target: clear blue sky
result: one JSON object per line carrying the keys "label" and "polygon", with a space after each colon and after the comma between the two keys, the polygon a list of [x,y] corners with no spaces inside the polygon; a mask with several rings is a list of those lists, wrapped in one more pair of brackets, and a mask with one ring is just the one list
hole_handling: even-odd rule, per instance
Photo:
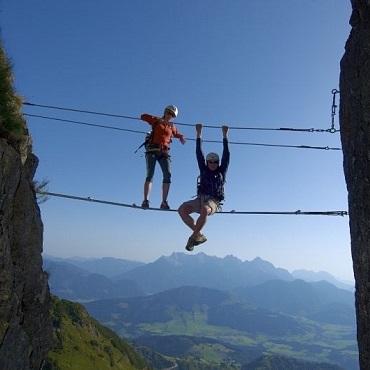
{"label": "clear blue sky", "polygon": [[[8,57],[12,60],[16,91],[31,103],[138,117],[143,113],[161,115],[166,104],[175,104],[179,109],[178,123],[188,123],[177,127],[190,140],[183,146],[175,139],[171,147],[173,180],[169,198],[170,207],[175,208],[194,195],[198,171],[195,156],[195,122],[220,127],[223,123],[234,127],[283,128],[331,128],[332,89],[339,89],[340,62],[350,30],[349,22],[351,7],[349,0],[313,0],[307,1],[211,0],[193,1],[177,0],[45,1],[14,0],[0,2],[1,35]],[[145,173],[143,151],[133,154],[145,135],[133,132],[119,131],[27,117],[28,126],[33,139],[34,151],[40,160],[35,180],[49,180],[48,191],[129,204],[142,204]],[[347,210],[347,193],[343,172],[341,151],[286,148],[247,145],[230,145],[231,161],[227,181],[224,211],[320,211]],[[111,206],[52,197],[40,206],[44,225],[44,252],[56,256],[113,257],[150,262],[174,252],[183,252],[190,232],[175,212],[153,211]],[[281,268],[326,271],[340,278],[353,279],[348,217],[268,215],[239,215],[219,214],[211,217],[204,230],[209,242],[194,250],[221,257],[231,254],[243,260],[251,260],[258,256]],[[231,129],[228,138],[234,142],[340,147],[340,134]],[[143,121],[89,115],[25,106],[26,113],[112,126],[145,132],[150,127]],[[161,198],[161,171],[157,166],[150,203],[158,208]],[[204,128],[204,140],[221,140],[221,128]],[[220,143],[204,143],[204,151],[222,151]],[[338,109],[334,127],[339,128]]]}

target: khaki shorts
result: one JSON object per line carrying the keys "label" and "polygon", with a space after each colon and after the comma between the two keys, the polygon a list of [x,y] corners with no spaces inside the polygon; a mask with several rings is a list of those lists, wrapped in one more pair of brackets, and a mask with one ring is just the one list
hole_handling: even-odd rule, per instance
{"label": "khaki shorts", "polygon": [[207,206],[211,209],[211,213],[208,215],[212,215],[215,213],[220,211],[221,207],[220,202],[212,198],[207,198],[203,196],[195,198],[195,199],[184,202],[183,205],[189,206],[193,209],[191,213],[200,213],[200,211],[203,206]]}

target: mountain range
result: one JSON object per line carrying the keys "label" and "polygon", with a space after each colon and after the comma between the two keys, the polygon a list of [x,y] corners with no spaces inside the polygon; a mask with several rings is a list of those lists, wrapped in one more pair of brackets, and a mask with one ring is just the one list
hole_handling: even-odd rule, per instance
{"label": "mountain range", "polygon": [[95,260],[66,259],[50,259],[44,256],[44,268],[49,274],[49,285],[52,293],[61,298],[79,302],[132,297],[144,297],[186,286],[207,288],[230,292],[261,308],[290,315],[299,316],[328,324],[355,325],[355,318],[353,287],[337,288],[344,285],[337,281],[337,286],[333,285],[335,278],[326,273],[327,280],[317,281],[317,275],[305,273],[306,278],[311,277],[312,282],[294,278],[287,270],[276,268],[270,263],[259,258],[244,262],[232,256],[218,258],[201,253],[191,256],[181,253],[174,253],[170,256],[162,257],[152,263],[145,264],[140,262],[106,258]]}
{"label": "mountain range", "polygon": [[[256,285],[271,280],[293,281],[299,278],[308,282],[316,282],[324,280],[339,288],[353,292],[354,286],[338,280],[333,276],[325,272],[318,273],[302,270],[296,270],[291,273],[287,270],[275,267],[273,264],[258,257],[251,261],[242,261],[232,255],[220,258],[200,253],[193,255],[189,255],[182,253],[174,253],[169,256],[163,256],[151,263],[146,263],[113,258],[89,259],[73,258],[65,259],[44,255],[44,269],[50,273],[49,283],[52,289],[58,296],[67,294],[61,298],[75,299],[72,285],[73,277],[82,281],[89,279],[90,274],[100,275],[102,288],[107,283],[106,294],[91,298],[112,298],[110,284],[122,281],[136,283],[137,293],[133,286],[130,295],[141,295],[143,291],[147,294],[151,294],[185,285],[190,285],[227,290]],[[67,282],[63,282],[59,275],[71,276]],[[74,289],[79,290],[78,285]],[[69,285],[64,287],[60,284]]]}
{"label": "mountain range", "polygon": [[[295,359],[287,356],[265,355],[259,356],[259,351],[249,351],[248,356],[239,358],[241,365],[236,361],[205,360],[206,355],[201,357],[199,352],[193,356],[189,356],[189,350],[183,358],[164,356],[148,347],[138,346],[133,347],[123,339],[118,337],[114,332],[103,326],[89,316],[85,308],[80,304],[58,299],[57,297],[52,296],[50,311],[53,323],[53,345],[42,368],[46,370],[77,369],[75,370],[90,369],[102,370],[113,369],[132,370],[136,369],[149,370],[177,369],[182,370],[213,370],[217,369],[226,370],[268,369],[295,370],[307,369],[314,370],[344,370],[339,365]],[[220,345],[216,340],[197,338],[187,338],[183,335],[170,338],[185,350],[186,344],[194,343],[190,352],[209,344],[217,350]],[[235,347],[229,346],[230,352],[236,353]],[[158,336],[153,347],[158,345]],[[150,346],[150,338],[147,342]]]}
{"label": "mountain range", "polygon": [[[49,285],[52,293],[59,297],[83,303],[90,315],[122,337],[161,354],[175,358],[196,358],[228,364],[231,368],[233,363],[246,364],[265,354],[284,356],[302,361],[313,361],[337,364],[348,370],[358,370],[356,335],[356,325],[353,286],[344,284],[325,272],[315,273],[299,270],[296,275],[259,258],[244,262],[232,256],[220,258],[200,253],[193,255],[174,253],[169,256],[162,256],[151,264],[110,258],[87,260],[77,258],[65,259],[44,256],[44,268],[49,274]],[[295,278],[304,276],[305,280]]]}
{"label": "mountain range", "polygon": [[[338,364],[348,370],[358,370],[354,315],[354,310],[342,303],[335,303],[329,298],[331,310],[334,318],[329,319],[321,313],[329,310],[328,306],[322,306],[316,314],[317,321],[298,315],[289,315],[283,312],[269,310],[256,305],[231,292],[192,286],[183,286],[147,296],[99,300],[84,303],[90,315],[122,337],[127,338],[164,355],[179,358],[190,356],[200,356],[208,360],[215,359],[225,362],[248,363],[265,353],[283,355],[302,360],[312,360]],[[346,307],[349,318],[345,319],[336,312],[335,306]],[[334,323],[336,315],[342,318],[342,324]],[[294,304],[294,298],[289,300]],[[310,300],[305,303],[310,306]]]}

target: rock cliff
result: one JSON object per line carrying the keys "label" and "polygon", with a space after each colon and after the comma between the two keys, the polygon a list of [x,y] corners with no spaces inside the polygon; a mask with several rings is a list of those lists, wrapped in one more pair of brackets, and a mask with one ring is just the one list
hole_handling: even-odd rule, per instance
{"label": "rock cliff", "polygon": [[0,138],[0,369],[17,370],[40,369],[51,345],[52,328],[49,314],[50,294],[46,275],[42,269],[42,259],[43,227],[33,185],[33,178],[39,160],[32,153],[31,143],[26,143],[21,150],[9,145],[7,140]]}
{"label": "rock cliff", "polygon": [[357,330],[360,364],[360,370],[368,370],[370,366],[370,295],[369,291],[370,281],[370,203],[369,199],[370,189],[370,0],[352,0],[352,12],[350,20],[351,32],[345,46],[345,52],[341,61],[340,88],[340,126],[343,151],[343,159],[344,171],[348,192],[349,221],[351,238],[351,247],[356,287],[355,295],[356,299]]}

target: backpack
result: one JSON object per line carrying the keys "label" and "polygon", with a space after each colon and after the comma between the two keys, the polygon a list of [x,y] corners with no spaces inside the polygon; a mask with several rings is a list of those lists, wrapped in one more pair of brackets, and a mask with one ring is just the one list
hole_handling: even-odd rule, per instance
{"label": "backpack", "polygon": [[207,171],[203,171],[199,177],[198,175],[197,184],[197,195],[201,194],[201,193],[209,195],[215,197],[220,201],[224,200],[224,186],[225,182],[226,182],[222,173],[218,172],[214,174]]}

